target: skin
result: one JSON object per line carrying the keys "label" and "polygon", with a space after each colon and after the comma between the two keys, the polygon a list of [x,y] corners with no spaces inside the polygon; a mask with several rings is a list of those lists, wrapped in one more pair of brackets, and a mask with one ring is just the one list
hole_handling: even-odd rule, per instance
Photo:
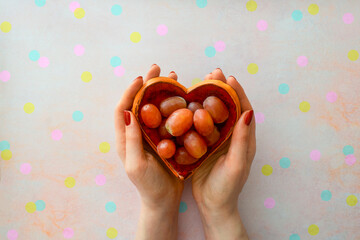
{"label": "skin", "polygon": [[[178,213],[184,183],[174,176],[161,165],[156,153],[142,140],[141,131],[135,117],[130,111],[135,95],[146,81],[160,75],[160,68],[155,63],[144,78],[138,76],[126,90],[115,109],[115,117],[116,145],[118,154],[122,161],[127,175],[136,187],[141,197],[141,211],[136,235],[136,239],[177,239]],[[204,79],[216,79],[224,81],[235,89],[239,97],[243,112],[234,129],[232,139],[224,144],[224,148],[203,164],[201,168],[192,177],[193,195],[200,211],[206,239],[248,239],[237,208],[237,200],[249,174],[251,164],[255,154],[255,124],[253,120],[249,127],[243,122],[246,116],[252,108],[242,88],[233,76],[226,79],[221,69],[216,69]],[[124,110],[128,110],[131,118],[131,123],[125,127]],[[168,77],[178,80],[176,73],[171,72]]]}

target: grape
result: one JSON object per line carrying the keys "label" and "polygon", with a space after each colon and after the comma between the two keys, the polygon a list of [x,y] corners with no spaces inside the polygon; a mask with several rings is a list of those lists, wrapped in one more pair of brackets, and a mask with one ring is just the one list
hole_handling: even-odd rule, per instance
{"label": "grape", "polygon": [[156,106],[152,104],[147,104],[143,106],[140,113],[142,119],[145,125],[150,128],[157,128],[161,123],[162,118],[160,112]]}
{"label": "grape", "polygon": [[189,153],[189,154],[195,158],[199,158],[205,154],[207,150],[207,146],[205,141],[202,138],[196,131],[192,130],[188,131],[190,132],[187,132],[184,138],[184,146]]}
{"label": "grape", "polygon": [[214,124],[211,116],[206,109],[199,109],[195,111],[193,119],[194,125],[196,130],[200,135],[205,136],[209,135],[213,132],[214,126]]}
{"label": "grape", "polygon": [[160,103],[160,110],[161,114],[165,117],[167,117],[176,110],[183,108],[186,108],[187,104],[184,98],[183,98],[179,96],[173,96],[175,97],[170,97],[164,100]]}
{"label": "grape", "polygon": [[192,111],[193,113],[198,109],[203,109],[203,106],[198,102],[192,102],[188,105],[188,109]]}
{"label": "grape", "polygon": [[210,135],[203,137],[207,145],[207,146],[211,146],[215,144],[219,139],[220,137],[220,133],[215,125],[213,131]]}
{"label": "grape", "polygon": [[190,155],[184,147],[181,147],[177,149],[174,157],[176,162],[179,164],[188,165],[193,163],[197,161],[198,159],[195,158]]}
{"label": "grape", "polygon": [[166,128],[169,133],[174,136],[180,136],[186,132],[190,129],[193,123],[193,114],[189,109],[183,108],[184,109],[179,109],[173,112],[167,119],[165,125]]}
{"label": "grape", "polygon": [[163,120],[158,129],[158,133],[160,137],[160,139],[168,139],[172,138],[172,135],[166,130],[165,126],[166,120]]}
{"label": "grape", "polygon": [[164,158],[170,158],[175,154],[176,148],[175,144],[172,140],[166,139],[164,139],[160,141],[157,146],[157,150],[159,155],[160,156]]}
{"label": "grape", "polygon": [[218,98],[214,96],[209,96],[204,100],[203,105],[204,109],[205,109],[209,112],[212,117],[214,122],[217,123],[221,123],[228,119],[229,113],[229,112],[225,104]]}

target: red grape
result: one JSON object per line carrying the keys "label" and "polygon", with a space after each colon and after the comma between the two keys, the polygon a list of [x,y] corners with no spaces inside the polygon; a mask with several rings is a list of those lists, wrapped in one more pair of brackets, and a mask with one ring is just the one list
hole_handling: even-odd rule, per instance
{"label": "red grape", "polygon": [[221,123],[227,120],[229,115],[229,112],[225,104],[218,98],[214,96],[209,96],[204,100],[203,105],[204,109],[205,109],[209,112],[212,117],[214,122],[217,123]]}
{"label": "red grape", "polygon": [[175,144],[172,140],[166,139],[164,139],[160,141],[157,146],[157,150],[159,155],[160,156],[164,158],[170,158],[175,154],[176,148]]}
{"label": "red grape", "polygon": [[143,106],[140,112],[141,117],[145,125],[150,128],[157,128],[161,123],[162,118],[160,112],[156,106],[152,104],[147,104]]}

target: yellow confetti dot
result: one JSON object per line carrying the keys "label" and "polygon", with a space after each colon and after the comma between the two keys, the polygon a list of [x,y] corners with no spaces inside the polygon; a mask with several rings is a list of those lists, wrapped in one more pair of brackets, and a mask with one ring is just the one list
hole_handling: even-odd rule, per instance
{"label": "yellow confetti dot", "polygon": [[308,231],[310,235],[317,235],[319,232],[319,227],[317,225],[313,224],[309,226]]}
{"label": "yellow confetti dot", "polygon": [[310,103],[306,101],[304,101],[300,103],[299,108],[302,112],[308,112],[310,109]]}
{"label": "yellow confetti dot", "polygon": [[273,171],[273,170],[272,166],[268,165],[264,165],[262,168],[262,170],[261,170],[264,175],[267,176],[271,175]]}
{"label": "yellow confetti dot", "polygon": [[255,74],[257,73],[259,68],[258,68],[257,64],[253,63],[250,63],[247,68],[248,72],[251,74]]}
{"label": "yellow confetti dot", "polygon": [[73,188],[75,186],[76,182],[74,178],[72,177],[67,177],[64,182],[65,182],[65,186],[69,188]]}
{"label": "yellow confetti dot", "polygon": [[111,228],[107,229],[107,230],[106,234],[108,238],[113,239],[117,237],[118,233],[116,229],[114,228]]}
{"label": "yellow confetti dot", "polygon": [[33,202],[28,202],[25,206],[26,211],[30,213],[32,213],[36,211],[36,204]]}
{"label": "yellow confetti dot", "polygon": [[34,113],[35,108],[34,104],[33,104],[29,102],[30,103],[26,103],[23,108],[26,113],[31,114],[33,111]]}
{"label": "yellow confetti dot", "polygon": [[131,32],[130,39],[132,42],[137,43],[141,40],[141,36],[139,32],[133,32],[132,34]]}
{"label": "yellow confetti dot", "polygon": [[92,79],[92,74],[90,72],[86,71],[82,73],[81,77],[82,81],[87,83],[91,81]]}
{"label": "yellow confetti dot", "polygon": [[246,5],[247,10],[253,12],[251,11],[255,11],[257,8],[257,3],[255,1],[251,0],[247,2]]}
{"label": "yellow confetti dot", "polygon": [[319,10],[319,6],[316,4],[311,4],[308,8],[308,12],[313,15],[314,15],[318,14]]}
{"label": "yellow confetti dot", "polygon": [[350,206],[354,206],[356,205],[358,200],[356,196],[354,195],[349,195],[346,200],[347,204]]}
{"label": "yellow confetti dot", "polygon": [[110,151],[110,144],[107,142],[102,142],[101,144],[100,142],[99,148],[102,153],[106,153]]}
{"label": "yellow confetti dot", "polygon": [[358,52],[355,50],[350,50],[348,53],[348,58],[352,61],[356,61],[359,57],[359,52]]}
{"label": "yellow confetti dot", "polygon": [[6,149],[2,151],[1,152],[1,158],[4,160],[10,160],[12,157],[12,152],[10,150]]}
{"label": "yellow confetti dot", "polygon": [[85,16],[85,12],[83,8],[77,8],[76,10],[75,8],[74,15],[75,17],[79,19],[83,18]]}
{"label": "yellow confetti dot", "polygon": [[198,78],[194,78],[192,81],[192,85],[194,85],[202,81],[202,79]]}
{"label": "yellow confetti dot", "polygon": [[1,31],[5,33],[10,32],[11,28],[11,24],[9,22],[5,21],[1,23],[0,27]]}

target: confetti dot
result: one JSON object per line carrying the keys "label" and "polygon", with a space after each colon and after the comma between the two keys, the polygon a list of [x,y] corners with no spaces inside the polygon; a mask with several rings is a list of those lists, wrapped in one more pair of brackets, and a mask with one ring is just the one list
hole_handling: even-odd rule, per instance
{"label": "confetti dot", "polygon": [[289,240],[301,240],[299,235],[297,234],[292,234],[289,238]]}
{"label": "confetti dot", "polygon": [[319,160],[321,156],[321,152],[318,150],[312,150],[310,153],[310,157],[313,161],[317,161]]}
{"label": "confetti dot", "polygon": [[9,72],[5,70],[1,72],[0,73],[0,78],[3,82],[7,82],[9,80],[11,76],[10,72]]}
{"label": "confetti dot", "polygon": [[247,68],[248,72],[251,74],[256,74],[258,71],[258,65],[254,63],[250,63]]}
{"label": "confetti dot", "polygon": [[105,208],[107,212],[112,213],[116,211],[116,207],[117,208],[115,203],[111,201],[110,201],[106,203]]}
{"label": "confetti dot", "polygon": [[101,144],[100,142],[99,148],[102,153],[106,153],[110,151],[110,144],[107,142],[102,142]]}
{"label": "confetti dot", "polygon": [[57,129],[53,131],[52,130],[51,136],[53,140],[57,141],[61,139],[63,135],[61,131],[62,130]]}
{"label": "confetti dot", "polygon": [[258,20],[257,26],[258,30],[263,31],[265,31],[267,29],[268,25],[268,23],[264,20],[260,20],[259,22]]}
{"label": "confetti dot", "polygon": [[43,211],[45,209],[46,205],[44,201],[42,200],[37,200],[35,203],[36,206],[36,210],[39,211]]}
{"label": "confetti dot", "polygon": [[284,157],[280,159],[280,165],[282,168],[286,168],[285,169],[290,167],[291,162],[289,158],[285,157]]}
{"label": "confetti dot", "polygon": [[196,0],[196,4],[199,8],[203,8],[207,6],[207,0]]}
{"label": "confetti dot", "polygon": [[351,145],[347,145],[343,147],[343,152],[345,155],[354,154],[354,149]]}
{"label": "confetti dot", "polygon": [[38,61],[39,66],[43,68],[47,67],[49,65],[49,61],[47,57],[40,57]]}
{"label": "confetti dot", "polygon": [[73,188],[75,186],[76,182],[74,178],[72,177],[67,177],[64,182],[66,187],[71,188]]}
{"label": "confetti dot", "polygon": [[77,8],[76,10],[75,8],[74,15],[75,17],[79,19],[83,18],[85,16],[85,12],[83,8]]}
{"label": "confetti dot", "polygon": [[74,233],[73,229],[69,228],[65,228],[63,231],[63,235],[65,239],[69,239],[73,237]]}
{"label": "confetti dot", "polygon": [[328,92],[326,96],[327,101],[328,101],[332,103],[336,101],[337,99],[337,94],[334,92]]}
{"label": "confetti dot", "polygon": [[135,43],[136,43],[140,42],[141,38],[141,34],[138,32],[133,32],[132,34],[131,32],[130,39],[131,41]]}
{"label": "confetti dot", "polygon": [[350,50],[348,53],[348,58],[352,61],[356,61],[359,57],[359,53],[355,50]]}
{"label": "confetti dot", "polygon": [[118,233],[116,229],[114,228],[111,228],[107,229],[107,230],[106,234],[108,238],[113,239],[117,237]]}
{"label": "confetti dot", "polygon": [[186,203],[186,202],[181,201],[180,203],[179,210],[180,213],[184,213],[187,209],[188,207]]}
{"label": "confetti dot", "polygon": [[256,113],[255,114],[255,119],[256,123],[263,123],[265,119],[265,117],[263,113],[259,112],[258,112]]}
{"label": "confetti dot", "polygon": [[21,164],[20,168],[20,172],[25,175],[29,174],[31,172],[32,168],[31,164],[27,163],[22,163],[24,164]]}
{"label": "confetti dot", "polygon": [[46,4],[46,0],[35,0],[35,4],[39,7],[41,7],[45,5]]}
{"label": "confetti dot", "polygon": [[319,10],[319,6],[316,4],[311,4],[308,8],[308,12],[313,15],[314,15],[318,14]]}
{"label": "confetti dot", "polygon": [[349,195],[346,200],[347,204],[350,206],[355,206],[357,204],[358,200],[356,196],[354,195]]}
{"label": "confetti dot", "polygon": [[115,16],[119,16],[122,12],[122,7],[119,5],[113,5],[111,9],[111,13]]}
{"label": "confetti dot", "polygon": [[247,2],[246,5],[247,10],[251,12],[256,10],[257,8],[257,3],[255,1],[251,0]]}
{"label": "confetti dot", "polygon": [[309,226],[308,231],[310,235],[317,235],[319,232],[319,227],[317,225],[313,224]]}
{"label": "confetti dot", "polygon": [[280,94],[287,94],[289,92],[289,88],[288,84],[284,83],[283,83],[279,85],[278,90]]}
{"label": "confetti dot", "polygon": [[304,67],[308,64],[308,60],[306,56],[299,56],[297,59],[297,64],[302,67]]}
{"label": "confetti dot", "polygon": [[30,103],[27,103],[25,104],[23,110],[24,108],[25,113],[32,114],[30,113],[34,112],[35,108],[34,104]]}
{"label": "confetti dot", "polygon": [[210,46],[209,46],[205,48],[205,55],[208,57],[214,57],[216,53],[216,49],[214,47]]}
{"label": "confetti dot", "polygon": [[71,2],[69,5],[69,7],[70,11],[74,12],[77,8],[80,8],[80,4],[79,3],[74,1],[75,2]]}
{"label": "confetti dot", "polygon": [[226,46],[225,42],[221,41],[217,41],[214,45],[214,47],[217,52],[221,52],[225,50]]}
{"label": "confetti dot", "polygon": [[5,33],[10,32],[11,28],[12,28],[10,23],[6,21],[5,21],[1,23],[0,27],[1,31]]}
{"label": "confetti dot", "polygon": [[104,185],[106,182],[106,177],[103,175],[97,175],[95,179],[96,184],[100,186]]}
{"label": "confetti dot", "polygon": [[7,150],[5,149],[10,149],[10,143],[7,141],[1,141],[0,144],[0,151]]}
{"label": "confetti dot", "polygon": [[112,67],[116,67],[121,65],[121,59],[117,56],[115,56],[111,58],[110,63]]}
{"label": "confetti dot", "polygon": [[325,190],[321,192],[321,198],[323,201],[327,201],[331,200],[332,196],[332,194],[329,190]]}
{"label": "confetti dot", "polygon": [[310,109],[310,103],[308,102],[304,101],[300,103],[299,108],[302,112],[308,112]]}
{"label": "confetti dot", "polygon": [[270,209],[274,207],[275,205],[275,200],[272,198],[268,198],[264,201],[264,205],[265,207]]}
{"label": "confetti dot", "polygon": [[82,112],[80,111],[74,111],[72,115],[72,117],[74,121],[78,122],[82,121],[84,116]]}
{"label": "confetti dot", "polygon": [[38,61],[40,57],[40,53],[36,50],[32,50],[31,52],[30,50],[29,57],[31,61]]}
{"label": "confetti dot", "polygon": [[292,12],[292,19],[295,21],[300,21],[303,17],[303,15],[301,11],[300,10],[296,10]]}
{"label": "confetti dot", "polygon": [[7,233],[7,236],[8,240],[16,240],[18,237],[18,232],[16,230],[12,229],[13,230],[9,230]]}
{"label": "confetti dot", "polygon": [[28,202],[25,206],[26,211],[30,213],[32,213],[36,211],[36,204],[33,202]]}
{"label": "confetti dot", "polygon": [[262,170],[263,175],[268,176],[272,174],[273,170],[272,166],[268,165],[265,165],[263,166],[261,172]]}
{"label": "confetti dot", "polygon": [[79,44],[74,47],[74,51],[75,55],[80,56],[82,56],[84,54],[85,50],[84,46],[83,46]]}
{"label": "confetti dot", "polygon": [[91,81],[92,79],[92,74],[90,72],[86,71],[82,73],[81,77],[82,81],[87,83]]}
{"label": "confetti dot", "polygon": [[346,156],[345,159],[345,163],[350,166],[353,166],[351,165],[355,164],[356,160],[355,156],[351,154],[350,154]]}
{"label": "confetti dot", "polygon": [[192,86],[202,81],[203,80],[199,78],[196,78],[192,79]]}
{"label": "confetti dot", "polygon": [[12,157],[12,152],[8,149],[4,149],[6,150],[1,151],[1,158],[4,160],[10,160]]}
{"label": "confetti dot", "polygon": [[122,66],[118,66],[114,68],[114,73],[115,75],[120,77],[124,75],[125,71],[124,67]]}
{"label": "confetti dot", "polygon": [[354,16],[350,13],[345,13],[343,16],[343,20],[345,24],[351,24],[354,20]]}
{"label": "confetti dot", "polygon": [[161,24],[157,26],[157,30],[156,30],[159,35],[162,36],[166,35],[168,31],[168,29],[166,25],[162,24]]}

